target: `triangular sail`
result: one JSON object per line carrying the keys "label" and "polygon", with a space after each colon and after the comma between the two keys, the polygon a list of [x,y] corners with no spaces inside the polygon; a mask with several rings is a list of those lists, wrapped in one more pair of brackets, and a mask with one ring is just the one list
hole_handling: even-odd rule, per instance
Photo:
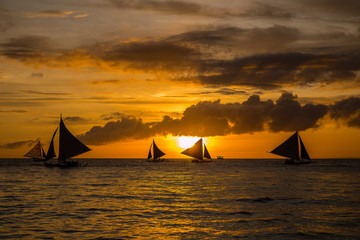
{"label": "triangular sail", "polygon": [[42,147],[42,159],[46,159],[46,155],[44,149]]}
{"label": "triangular sail", "polygon": [[29,152],[24,155],[26,157],[36,158],[40,159],[42,158],[41,151],[42,147],[40,141],[38,141],[38,142]]}
{"label": "triangular sail", "polygon": [[151,159],[152,157],[151,149],[152,145],[151,143],[149,150],[147,160]]}
{"label": "triangular sail", "polygon": [[181,153],[188,156],[201,160],[203,160],[203,156],[202,151],[203,153],[202,147],[203,149],[202,142],[202,138],[196,142],[193,146],[187,149],[182,152]]}
{"label": "triangular sail", "polygon": [[154,159],[157,159],[165,155],[165,153],[160,150],[155,143],[154,139],[153,141],[153,145]]}
{"label": "triangular sail", "polygon": [[298,136],[298,132],[297,132],[293,134],[293,135],[280,145],[278,147],[271,151],[271,153],[281,156],[291,158],[289,159],[299,160],[299,147]]}
{"label": "triangular sail", "polygon": [[52,159],[52,158],[56,157],[54,146],[54,138],[56,133],[58,129],[59,128],[57,128],[54,133],[51,140],[48,150],[48,151],[46,155],[46,160]]}
{"label": "triangular sail", "polygon": [[204,157],[208,159],[211,159],[211,157],[207,149],[205,143],[204,146]]}
{"label": "triangular sail", "polygon": [[83,153],[92,150],[82,143],[75,137],[70,133],[61,119],[60,122],[60,130],[59,151],[59,160],[65,161],[65,160]]}
{"label": "triangular sail", "polygon": [[301,151],[301,157],[302,159],[306,159],[310,160],[310,158],[302,141],[301,137],[299,136]]}

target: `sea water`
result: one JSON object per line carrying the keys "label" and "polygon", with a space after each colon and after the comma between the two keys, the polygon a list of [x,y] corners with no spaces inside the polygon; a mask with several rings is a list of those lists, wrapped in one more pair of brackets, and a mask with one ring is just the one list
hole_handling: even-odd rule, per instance
{"label": "sea water", "polygon": [[0,159],[0,239],[242,239],[360,239],[360,159],[318,159],[315,163],[306,165],[284,165],[283,160],[267,159],[230,159],[218,160],[208,163],[194,163],[189,159],[173,159],[163,162],[147,162],[142,159],[80,159],[81,164],[88,163],[87,167],[63,169],[59,168],[47,168],[41,164],[23,159]]}

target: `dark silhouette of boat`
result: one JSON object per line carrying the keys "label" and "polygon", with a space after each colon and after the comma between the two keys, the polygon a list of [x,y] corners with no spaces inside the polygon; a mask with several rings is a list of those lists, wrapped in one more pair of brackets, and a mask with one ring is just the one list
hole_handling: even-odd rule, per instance
{"label": "dark silhouette of boat", "polygon": [[54,138],[58,129],[56,129],[52,137],[46,157],[46,161],[44,162],[45,166],[50,167],[60,167],[64,168],[71,167],[78,167],[82,165],[76,160],[71,159],[71,158],[91,150],[74,136],[70,132],[66,127],[60,115],[59,138],[59,155],[57,160],[51,160],[56,157],[54,146]]}
{"label": "dark silhouette of boat", "polygon": [[211,156],[210,155],[207,149],[205,144],[203,144],[203,140],[202,138],[198,140],[192,147],[188,148],[182,152],[180,153],[194,158],[192,161],[193,162],[212,162]]}
{"label": "dark silhouette of boat", "polygon": [[46,159],[46,155],[42,146],[39,140],[35,146],[27,153],[23,156],[31,158],[34,161],[45,161]]}
{"label": "dark silhouette of boat", "polygon": [[269,153],[272,153],[287,158],[285,161],[286,164],[308,164],[312,162],[309,156],[301,138],[298,132],[297,130],[294,134],[281,144]]}
{"label": "dark silhouette of boat", "polygon": [[160,150],[155,143],[154,138],[153,141],[150,147],[147,159],[148,162],[161,162],[165,160],[165,159],[160,158],[166,154]]}

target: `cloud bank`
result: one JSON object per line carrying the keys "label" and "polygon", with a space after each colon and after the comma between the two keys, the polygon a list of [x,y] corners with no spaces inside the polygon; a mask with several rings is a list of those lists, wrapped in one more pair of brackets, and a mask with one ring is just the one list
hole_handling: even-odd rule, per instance
{"label": "cloud bank", "polygon": [[349,98],[338,101],[334,103],[334,104],[330,106],[330,117],[336,120],[340,121],[344,121],[348,127],[353,127],[360,128],[360,98],[353,97],[349,97]]}
{"label": "cloud bank", "polygon": [[141,118],[119,114],[117,116],[121,120],[114,121],[110,121],[103,126],[96,126],[92,128],[87,132],[78,137],[87,144],[96,145],[101,145],[125,139],[138,139],[147,138],[158,135],[168,135],[181,136],[183,135],[205,137],[233,134],[252,133],[266,131],[272,131],[270,132],[305,130],[311,128],[316,128],[320,126],[320,120],[328,113],[329,107],[325,105],[308,103],[302,106],[297,100],[297,96],[286,92],[274,103],[272,100],[262,101],[258,95],[252,95],[245,101],[241,103],[221,103],[220,100],[214,101],[203,101],[189,107],[184,111],[181,118],[175,119],[165,115],[161,121],[144,123]]}
{"label": "cloud bank", "polygon": [[[349,97],[328,105],[309,103],[301,105],[296,95],[288,92],[284,92],[275,102],[271,100],[261,100],[259,95],[253,94],[245,102],[223,103],[219,100],[213,101],[202,101],[185,109],[180,118],[175,118],[165,115],[161,121],[145,122],[140,118],[122,113],[117,112],[101,115],[102,120],[109,121],[103,126],[95,126],[85,133],[78,136],[80,140],[89,145],[103,145],[114,142],[130,139],[144,139],[156,136],[164,136],[168,135],[179,136],[196,136],[200,137],[221,136],[232,134],[240,134],[261,132],[265,131],[272,132],[283,132],[303,131],[309,129],[315,129],[321,127],[323,119],[327,116],[336,121],[349,127],[360,128],[360,97]],[[0,148],[14,149],[26,145],[31,146],[38,140],[27,140],[9,143],[0,145]],[[65,120],[75,122],[84,121],[83,117],[67,117]]]}
{"label": "cloud bank", "polygon": [[[296,28],[275,25],[271,27],[246,29],[233,27],[217,28],[200,31],[192,31],[159,39],[128,42],[104,42],[69,50],[61,49],[47,37],[37,36],[24,36],[10,39],[0,44],[0,54],[8,58],[18,60],[31,65],[46,65],[50,67],[84,67],[107,68],[116,70],[148,72],[157,76],[160,74],[173,81],[191,82],[208,86],[216,86],[221,87],[238,86],[264,90],[273,89],[281,89],[291,86],[313,87],[339,83],[354,87],[360,87],[359,73],[360,69],[360,47],[359,43],[360,35],[348,35],[339,32],[335,33],[338,47],[328,47],[326,51],[316,44],[312,50],[304,51],[294,48],[294,44],[303,41],[313,40],[326,42],[330,35],[318,35],[308,39]],[[115,80],[93,82],[92,84],[119,83]],[[347,50],[342,46],[348,44]]]}
{"label": "cloud bank", "polygon": [[113,5],[121,9],[132,9],[137,10],[158,12],[168,14],[202,16],[219,18],[234,17],[257,17],[278,18],[282,19],[285,18],[289,18],[294,17],[292,13],[280,7],[263,3],[258,2],[246,7],[228,8],[222,8],[204,4],[200,4],[188,1],[174,0],[167,0],[163,1],[155,0],[109,0]]}

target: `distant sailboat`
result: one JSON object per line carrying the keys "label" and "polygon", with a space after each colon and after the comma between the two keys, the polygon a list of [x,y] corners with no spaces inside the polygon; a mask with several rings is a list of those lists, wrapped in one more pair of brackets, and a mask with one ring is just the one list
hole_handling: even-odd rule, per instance
{"label": "distant sailboat", "polygon": [[154,139],[152,143],[150,146],[149,152],[148,154],[147,161],[152,162],[161,162],[165,160],[160,158],[166,154],[160,150],[155,143]]}
{"label": "distant sailboat", "polygon": [[63,122],[62,118],[60,116],[59,139],[59,155],[57,161],[51,161],[52,158],[56,157],[54,146],[54,138],[58,129],[56,129],[52,137],[50,145],[48,151],[46,159],[45,166],[50,167],[68,167],[81,166],[76,160],[72,160],[71,158],[91,150],[70,133]]}
{"label": "distant sailboat", "polygon": [[311,160],[308,154],[300,136],[297,130],[295,133],[280,145],[276,148],[269,153],[271,153],[284,157],[285,157],[289,158],[285,161],[285,163],[290,164],[304,164],[311,163]]}
{"label": "distant sailboat", "polygon": [[40,142],[39,140],[36,145],[27,153],[23,156],[31,158],[35,161],[45,161],[46,159],[46,155],[42,146]]}
{"label": "distant sailboat", "polygon": [[[198,140],[192,147],[188,148],[182,152],[180,153],[189,156],[195,158],[191,161],[196,162],[211,162],[212,160],[210,155],[207,149],[205,144],[204,144],[203,143],[203,139],[202,138]],[[204,145],[204,151],[203,150],[203,144]],[[206,160],[207,158],[209,160]],[[204,159],[205,157],[206,159]]]}

